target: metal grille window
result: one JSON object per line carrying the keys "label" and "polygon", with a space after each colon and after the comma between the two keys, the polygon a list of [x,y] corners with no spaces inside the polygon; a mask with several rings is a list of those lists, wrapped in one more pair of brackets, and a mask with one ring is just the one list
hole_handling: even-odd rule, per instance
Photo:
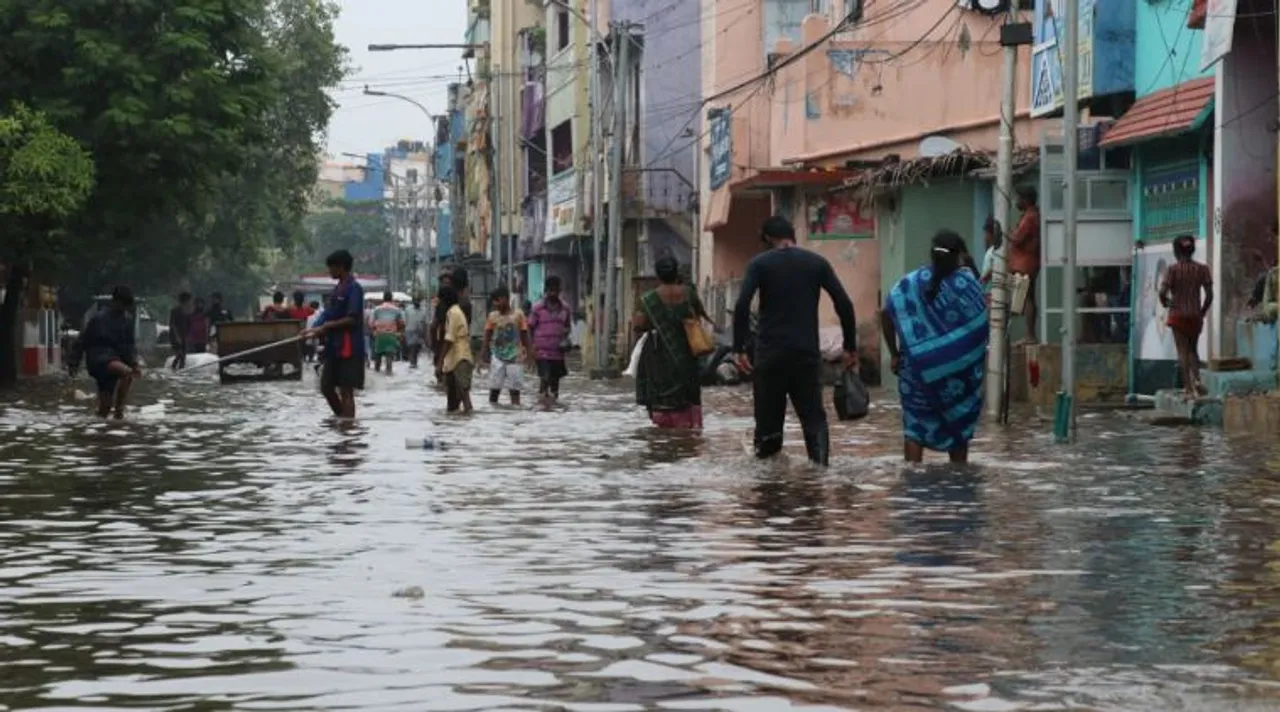
{"label": "metal grille window", "polygon": [[1157,166],[1144,171],[1141,188],[1141,219],[1142,239],[1146,242],[1156,242],[1170,240],[1182,234],[1195,235],[1199,233],[1202,218],[1200,196],[1200,169],[1197,162],[1189,161]]}

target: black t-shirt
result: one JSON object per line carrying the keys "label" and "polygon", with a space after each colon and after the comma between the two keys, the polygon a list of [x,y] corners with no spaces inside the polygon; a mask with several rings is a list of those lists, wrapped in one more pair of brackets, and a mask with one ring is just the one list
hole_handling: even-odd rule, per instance
{"label": "black t-shirt", "polygon": [[770,250],[757,256],[749,263],[734,312],[734,350],[741,353],[750,328],[751,299],[759,292],[759,323],[756,336],[756,353],[789,353],[816,355],[820,353],[819,323],[818,310],[821,292],[826,291],[833,301],[841,323],[844,351],[851,352],[857,349],[856,325],[853,305],[829,262],[817,253],[797,247],[784,247]]}
{"label": "black t-shirt", "polygon": [[112,360],[119,360],[132,367],[137,365],[137,357],[134,320],[132,314],[107,308],[101,310],[91,317],[81,337],[81,349],[90,368],[103,367]]}
{"label": "black t-shirt", "polygon": [[207,311],[210,323],[215,324],[232,321],[234,320],[232,313],[224,307],[220,306],[211,306]]}
{"label": "black t-shirt", "polygon": [[190,326],[190,317],[186,311],[180,306],[176,306],[170,311],[169,324],[169,339],[170,343],[183,343],[187,338]]}

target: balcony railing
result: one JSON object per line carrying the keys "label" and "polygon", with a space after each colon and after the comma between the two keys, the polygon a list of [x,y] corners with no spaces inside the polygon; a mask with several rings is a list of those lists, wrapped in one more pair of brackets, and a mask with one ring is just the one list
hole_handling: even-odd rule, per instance
{"label": "balcony railing", "polygon": [[694,186],[678,172],[670,168],[652,169],[624,169],[622,189],[623,202],[623,216],[628,219],[649,219],[688,214],[696,193]]}

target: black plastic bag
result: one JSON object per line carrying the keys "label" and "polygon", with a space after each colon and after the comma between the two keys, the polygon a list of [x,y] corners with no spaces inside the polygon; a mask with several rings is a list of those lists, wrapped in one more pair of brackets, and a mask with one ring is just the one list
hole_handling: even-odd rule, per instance
{"label": "black plastic bag", "polygon": [[855,421],[866,417],[869,412],[870,396],[868,391],[858,374],[852,371],[846,370],[834,389],[834,404],[837,416],[842,421]]}

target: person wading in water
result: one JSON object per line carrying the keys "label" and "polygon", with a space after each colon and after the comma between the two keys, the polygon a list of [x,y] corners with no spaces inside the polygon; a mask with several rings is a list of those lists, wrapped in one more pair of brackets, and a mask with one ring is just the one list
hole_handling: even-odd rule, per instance
{"label": "person wading in water", "polygon": [[1205,321],[1214,299],[1212,273],[1208,266],[1193,259],[1196,246],[1196,239],[1189,235],[1181,235],[1174,240],[1173,247],[1176,263],[1168,268],[1159,287],[1160,302],[1168,311],[1167,323],[1173,333],[1183,385],[1189,397],[1195,397],[1206,392],[1200,380],[1200,366],[1198,343]]}
{"label": "person wading in water", "polygon": [[[834,303],[843,334],[844,368],[856,372],[859,368],[854,307],[829,262],[817,253],[797,247],[793,225],[783,217],[773,216],[764,222],[762,237],[769,249],[749,262],[734,312],[734,350],[739,370],[753,375],[755,426],[754,448],[757,458],[769,458],[782,450],[786,403],[789,398],[801,422],[809,460],[825,467],[829,462],[829,439],[827,419],[822,401],[821,366],[818,308],[821,292],[825,290]],[[743,350],[750,327],[751,304],[759,291],[759,320],[754,361]]]}
{"label": "person wading in water", "polygon": [[325,259],[330,275],[338,282],[330,296],[327,306],[319,318],[317,326],[301,333],[302,339],[324,336],[325,344],[321,377],[321,390],[336,417],[353,419],[356,413],[354,391],[364,388],[366,359],[363,314],[364,290],[353,274],[353,257],[347,250],[338,250]]}
{"label": "person wading in water", "polygon": [[982,412],[982,390],[989,331],[986,297],[978,280],[967,268],[968,252],[965,241],[954,231],[942,230],[933,237],[930,263],[907,274],[890,290],[881,312],[882,333],[891,359],[891,369],[898,377],[904,435],[904,460],[914,463],[922,462],[925,449],[947,452],[952,463],[967,463],[969,448]]}
{"label": "person wading in water", "polygon": [[129,391],[135,379],[142,375],[137,353],[134,314],[134,298],[129,287],[119,286],[112,291],[110,304],[90,318],[71,360],[70,370],[74,372],[82,354],[89,375],[96,381],[98,389],[98,416],[106,418],[111,413],[115,419],[123,419]]}

